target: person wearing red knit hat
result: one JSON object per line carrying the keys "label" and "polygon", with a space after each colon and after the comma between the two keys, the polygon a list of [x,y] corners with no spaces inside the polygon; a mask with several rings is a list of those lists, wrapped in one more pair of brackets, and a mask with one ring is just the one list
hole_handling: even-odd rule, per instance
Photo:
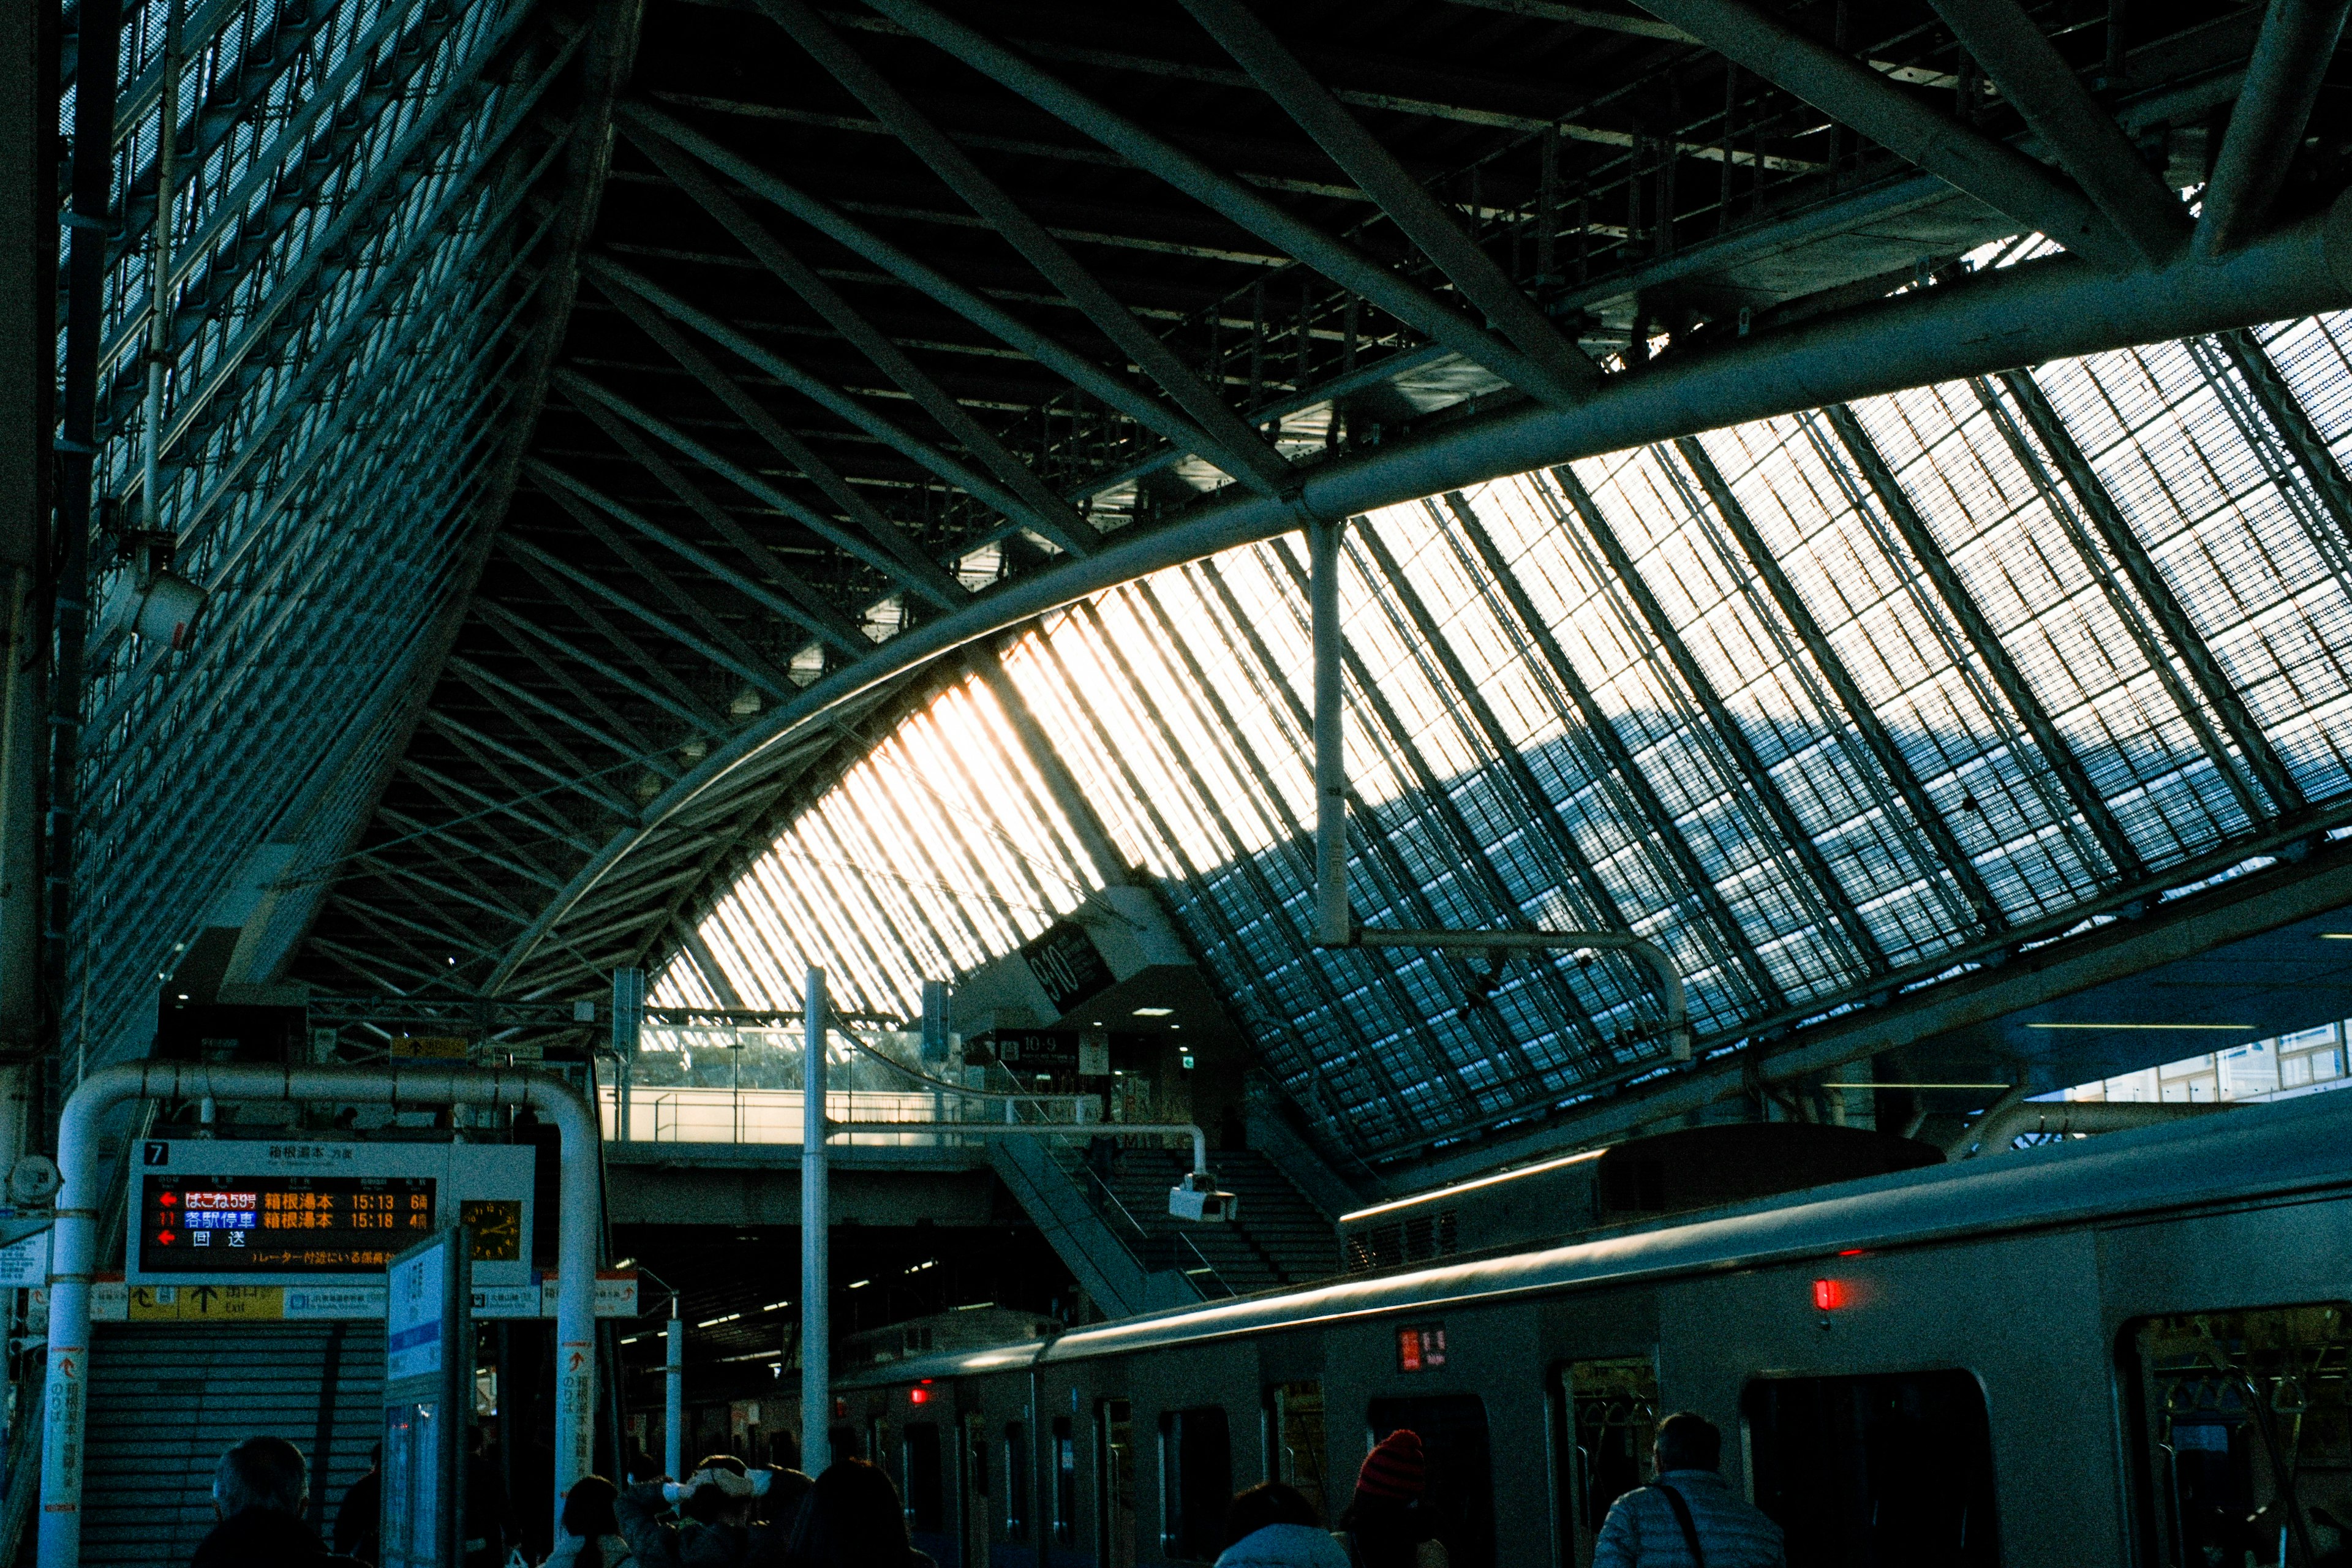
{"label": "person wearing red knit hat", "polygon": [[1399,1428],[1384,1436],[1368,1455],[1360,1469],[1352,1500],[1341,1516],[1335,1538],[1347,1551],[1353,1568],[1450,1568],[1445,1546],[1434,1535],[1434,1521],[1422,1506],[1427,1488],[1427,1466],[1422,1437],[1410,1428]]}

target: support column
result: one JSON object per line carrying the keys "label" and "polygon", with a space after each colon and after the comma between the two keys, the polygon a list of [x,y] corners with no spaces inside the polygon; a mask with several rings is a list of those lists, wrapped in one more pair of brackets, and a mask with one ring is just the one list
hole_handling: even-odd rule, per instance
{"label": "support column", "polygon": [[1326,946],[1348,946],[1356,922],[1348,897],[1341,624],[1339,601],[1338,563],[1343,521],[1318,520],[1307,527],[1310,560],[1308,593],[1312,635],[1314,756],[1316,802],[1316,942]]}
{"label": "support column", "polygon": [[682,1479],[684,1465],[684,1406],[683,1394],[685,1333],[678,1296],[673,1292],[665,1340],[665,1436],[664,1473],[674,1480]]}
{"label": "support column", "polygon": [[829,1359],[829,1205],[825,1139],[827,994],[824,970],[814,966],[807,971],[804,990],[804,1069],[803,1078],[802,1269],[802,1466],[810,1475],[820,1474],[830,1464],[829,1437],[832,1402]]}

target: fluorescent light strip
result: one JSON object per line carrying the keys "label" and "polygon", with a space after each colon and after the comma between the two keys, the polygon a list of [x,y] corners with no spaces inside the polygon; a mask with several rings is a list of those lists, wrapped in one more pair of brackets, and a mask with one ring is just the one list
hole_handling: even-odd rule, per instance
{"label": "fluorescent light strip", "polygon": [[1591,1151],[1501,1173],[1428,1193],[1394,1200],[1340,1216],[1340,1223],[1344,1224],[1399,1209],[1448,1197],[1463,1193],[1600,1158],[1606,1149]]}
{"label": "fluorescent light strip", "polygon": [[2026,1025],[2029,1029],[2050,1031],[2089,1031],[2093,1030],[2146,1032],[2251,1032],[2254,1026],[2243,1024],[2174,1023],[2157,1024],[2137,1023],[2056,1023],[2038,1022]]}
{"label": "fluorescent light strip", "polygon": [[1849,1082],[1824,1082],[1822,1088],[1841,1089],[2006,1089],[2013,1086],[2005,1082],[1910,1082],[1890,1081],[1853,1081]]}

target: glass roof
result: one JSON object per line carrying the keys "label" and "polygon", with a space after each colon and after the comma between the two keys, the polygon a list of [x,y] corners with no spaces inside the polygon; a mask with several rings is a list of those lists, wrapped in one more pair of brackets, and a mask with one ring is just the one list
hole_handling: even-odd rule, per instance
{"label": "glass roof", "polygon": [[[1628,929],[1664,945],[1683,969],[1702,1047],[1856,1005],[2105,918],[2119,891],[2225,873],[2300,827],[2332,826],[2352,798],[2337,715],[2352,689],[2352,535],[2289,428],[2301,419],[2341,461],[2352,432],[2351,321],[2330,318],[1942,385],[1538,472],[1374,514],[1349,531],[1343,574],[1355,903],[1366,924]],[[1464,1005],[1477,963],[1458,954],[1312,949],[1308,640],[1304,542],[1292,537],[1155,575],[1050,616],[1003,655],[1053,754],[1036,758],[982,679],[947,689],[805,810],[701,925],[709,950],[748,1005],[791,1006],[805,964],[824,963],[843,1005],[911,1015],[921,985],[1010,950],[1125,871],[1094,862],[1041,767],[1065,768],[1119,861],[1144,872],[1281,1085],[1336,1145],[1374,1159],[1553,1109],[1655,1068],[1664,1048],[1646,976],[1613,954],[1515,961],[1487,1006]],[[659,1000],[715,1005],[709,978],[682,956],[656,982]],[[2266,402],[2250,365],[2285,393]]]}

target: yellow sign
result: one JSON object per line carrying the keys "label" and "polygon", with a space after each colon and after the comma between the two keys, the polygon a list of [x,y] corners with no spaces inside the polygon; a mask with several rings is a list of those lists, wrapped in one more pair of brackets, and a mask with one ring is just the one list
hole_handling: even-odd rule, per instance
{"label": "yellow sign", "polygon": [[390,1054],[394,1058],[421,1058],[463,1060],[467,1058],[469,1042],[463,1037],[399,1036],[391,1040]]}
{"label": "yellow sign", "polygon": [[194,1285],[190,1286],[141,1286],[131,1287],[128,1291],[127,1318],[132,1321],[279,1321],[286,1315],[283,1287]]}

